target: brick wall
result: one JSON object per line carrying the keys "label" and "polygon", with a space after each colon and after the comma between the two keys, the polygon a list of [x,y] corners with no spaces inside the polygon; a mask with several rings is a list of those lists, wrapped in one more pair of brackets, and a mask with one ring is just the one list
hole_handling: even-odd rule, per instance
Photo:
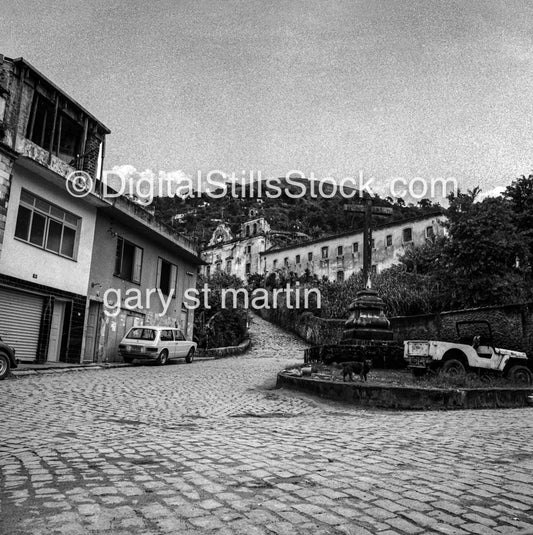
{"label": "brick wall", "polygon": [[[419,316],[391,318],[391,325],[397,338],[401,341],[408,339],[429,338],[446,341],[452,341],[457,340],[456,321],[487,320],[491,325],[495,345],[504,348],[525,351],[533,358],[533,303],[524,303],[444,312],[437,314]],[[465,334],[472,335],[468,330]]]}
{"label": "brick wall", "polygon": [[97,176],[98,161],[99,149],[101,142],[95,135],[88,134],[85,150],[86,155],[83,160],[83,170],[89,173],[93,177]]}
{"label": "brick wall", "polygon": [[6,222],[7,212],[11,182],[11,176],[13,164],[13,159],[0,151],[0,256],[1,254]]}

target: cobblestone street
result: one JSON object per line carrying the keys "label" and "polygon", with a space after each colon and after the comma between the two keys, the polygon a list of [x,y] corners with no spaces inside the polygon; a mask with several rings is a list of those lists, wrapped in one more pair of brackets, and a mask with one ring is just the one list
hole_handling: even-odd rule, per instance
{"label": "cobblestone street", "polygon": [[260,319],[253,318],[253,349],[240,357],[164,366],[146,366],[29,376],[0,382],[2,417],[0,444],[0,534],[10,534],[153,533],[284,534],[303,533],[392,534],[443,533],[466,534],[519,533],[533,525],[533,410],[514,410],[447,412],[390,412],[363,410],[274,389],[276,373],[286,365],[302,359],[303,343]]}

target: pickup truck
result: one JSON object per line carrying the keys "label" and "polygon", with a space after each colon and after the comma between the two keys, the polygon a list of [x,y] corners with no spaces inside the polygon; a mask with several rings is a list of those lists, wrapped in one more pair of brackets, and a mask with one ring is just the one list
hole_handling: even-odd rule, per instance
{"label": "pickup truck", "polygon": [[[463,376],[468,371],[496,374],[507,378],[517,383],[528,385],[533,384],[533,361],[523,352],[498,348],[494,346],[491,327],[488,321],[464,321],[455,323],[459,342],[450,342],[427,340],[409,340],[404,342],[404,358],[415,376],[421,376],[429,370],[437,371],[453,376]],[[469,336],[460,336],[465,327],[474,335]]]}

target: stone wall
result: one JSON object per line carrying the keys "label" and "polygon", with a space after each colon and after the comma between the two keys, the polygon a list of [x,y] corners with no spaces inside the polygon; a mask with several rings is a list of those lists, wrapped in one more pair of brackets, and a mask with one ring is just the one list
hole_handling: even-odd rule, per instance
{"label": "stone wall", "polygon": [[[491,324],[495,346],[504,348],[525,351],[533,358],[533,303],[524,303],[451,311],[434,314],[390,318],[395,338],[399,343],[409,339],[433,339],[447,341],[457,341],[456,321],[488,320]],[[317,317],[308,312],[301,314],[294,310],[280,309],[260,310],[263,318],[294,332],[312,345],[333,344],[340,341],[345,320],[328,320]]]}

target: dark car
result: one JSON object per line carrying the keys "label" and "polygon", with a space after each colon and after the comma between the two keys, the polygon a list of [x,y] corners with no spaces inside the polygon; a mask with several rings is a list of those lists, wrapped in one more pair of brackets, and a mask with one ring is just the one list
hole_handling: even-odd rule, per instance
{"label": "dark car", "polygon": [[5,377],[9,375],[11,368],[18,368],[18,363],[15,357],[15,349],[8,345],[0,339],[0,380],[4,379]]}

